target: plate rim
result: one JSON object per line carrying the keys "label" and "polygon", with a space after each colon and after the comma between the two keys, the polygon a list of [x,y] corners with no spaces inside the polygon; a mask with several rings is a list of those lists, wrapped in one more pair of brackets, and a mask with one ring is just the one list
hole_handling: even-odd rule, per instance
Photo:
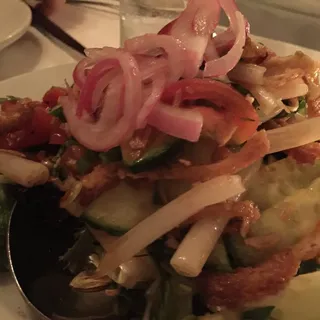
{"label": "plate rim", "polygon": [[21,38],[27,31],[32,22],[32,13],[31,9],[26,3],[21,0],[7,0],[9,4],[11,3],[12,5],[12,1],[16,1],[16,5],[20,7],[21,9],[25,11],[26,18],[15,28],[11,29],[6,37],[1,40],[0,38],[0,51],[7,47],[13,43]]}

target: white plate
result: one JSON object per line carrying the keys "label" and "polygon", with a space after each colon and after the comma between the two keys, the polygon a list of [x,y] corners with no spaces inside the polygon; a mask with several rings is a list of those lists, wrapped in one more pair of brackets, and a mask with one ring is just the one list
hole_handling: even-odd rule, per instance
{"label": "white plate", "polygon": [[14,42],[20,38],[27,30],[31,23],[32,16],[30,8],[21,0],[0,0],[0,19],[1,23],[0,32],[0,51]]}
{"label": "white plate", "polygon": [[271,4],[278,7],[294,11],[308,14],[314,16],[320,16],[320,5],[319,1],[315,0],[298,0],[294,1],[290,0],[263,0],[260,2],[264,2],[267,4]]}
{"label": "white plate", "polygon": [[[41,99],[46,90],[54,85],[58,86],[62,86],[66,80],[71,82],[71,77],[74,66],[74,63],[37,71],[12,78],[5,81],[0,82],[0,97],[7,95],[13,95],[23,97],[28,97],[36,99]],[[0,275],[0,320],[25,320],[29,318],[26,315],[26,310],[22,300],[14,286],[13,282],[8,275]],[[262,42],[281,55],[288,55],[293,53],[297,50],[301,50],[313,57],[315,59],[320,60],[320,52],[295,46],[294,45],[268,39],[257,37],[256,40]],[[301,304],[295,303],[289,306],[284,303],[282,303],[287,310],[283,317],[276,319],[287,320],[301,320],[301,317],[298,318],[294,317],[295,311],[301,316]],[[319,316],[313,317],[316,311],[318,316],[320,313],[320,304],[315,302],[312,307],[314,311],[312,318],[307,315],[303,315],[303,320],[312,320],[319,319]],[[295,286],[290,297],[295,294],[297,285],[294,279]],[[320,287],[320,274],[316,278],[318,283]],[[317,295],[311,294],[315,297],[319,296],[320,288]],[[310,293],[305,295],[310,300]],[[316,285],[314,282],[313,292]],[[298,284],[302,281],[300,277]],[[15,0],[8,0],[13,2]],[[318,301],[316,299],[311,301]],[[300,296],[297,292],[296,295]]]}

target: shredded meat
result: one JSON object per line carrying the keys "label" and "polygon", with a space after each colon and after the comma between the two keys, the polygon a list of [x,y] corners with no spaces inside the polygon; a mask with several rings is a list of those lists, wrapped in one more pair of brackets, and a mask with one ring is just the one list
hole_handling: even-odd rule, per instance
{"label": "shredded meat", "polygon": [[249,63],[260,64],[267,59],[267,58],[275,55],[275,53],[270,50],[265,46],[263,44],[252,41],[250,37],[247,37],[243,53],[241,59],[246,62]]}
{"label": "shredded meat", "polygon": [[306,145],[291,149],[287,151],[288,156],[292,157],[297,163],[307,163],[314,164],[315,161],[320,158],[320,143],[318,142],[313,142]]}
{"label": "shredded meat", "polygon": [[269,143],[265,131],[259,131],[249,140],[239,152],[230,154],[230,156],[219,162],[207,165],[203,165],[186,167],[180,164],[174,165],[170,168],[159,168],[156,170],[137,174],[133,174],[130,172],[122,170],[118,174],[123,178],[127,176],[135,179],[146,178],[153,180],[170,179],[168,180],[179,179],[197,182],[198,181],[205,181],[224,174],[234,174],[247,167],[264,156],[269,151]]}
{"label": "shredded meat", "polygon": [[105,191],[114,187],[118,184],[119,180],[117,175],[118,165],[117,163],[114,163],[106,165],[99,165],[94,168],[92,172],[86,175],[81,178],[82,188],[79,197],[79,202],[83,207],[88,205],[101,194]]}
{"label": "shredded meat", "polygon": [[0,134],[4,134],[22,129],[25,126],[31,123],[33,114],[33,109],[31,103],[12,102],[8,101],[1,105],[0,118]]}
{"label": "shredded meat", "polygon": [[269,90],[272,90],[272,87],[277,87],[283,86],[287,84],[289,82],[298,78],[302,78],[305,74],[305,71],[299,68],[294,68],[292,69],[287,69],[285,70],[281,73],[274,74],[270,71],[268,76],[265,76],[264,83],[265,86],[270,87]]}
{"label": "shredded meat", "polygon": [[301,51],[297,51],[294,55],[286,56],[283,57],[275,56],[263,62],[263,64],[267,69],[266,75],[271,75],[280,74],[284,73],[289,70],[299,69],[304,71],[306,73],[310,73],[314,71],[316,67],[315,61]]}
{"label": "shredded meat", "polygon": [[307,112],[309,118],[318,117],[320,116],[320,96],[315,98],[314,99],[310,98],[307,99],[307,105],[308,103]]}
{"label": "shredded meat", "polygon": [[233,273],[224,273],[220,274],[216,273],[204,272],[198,277],[198,285],[200,290],[204,295],[206,302],[209,307],[226,307],[230,309],[236,309],[254,301],[257,301],[267,296],[276,294],[285,288],[286,285],[297,272],[300,262],[291,251],[284,251],[274,255],[267,261],[255,267],[239,268]]}
{"label": "shredded meat", "polygon": [[[265,85],[276,86],[280,86],[285,85],[288,81],[293,80],[298,78],[302,78],[308,85],[310,90],[315,92],[319,92],[316,87],[318,87],[314,80],[315,78],[315,73],[317,73],[319,68],[319,64],[312,59],[310,57],[299,51],[293,55],[282,57],[275,56],[268,59],[263,62],[262,65],[267,68],[265,75]],[[313,99],[318,96],[318,94],[314,95],[312,94]]]}
{"label": "shredded meat", "polygon": [[260,214],[259,210],[255,204],[251,201],[239,201],[238,202],[228,201],[223,203],[219,203],[206,208],[186,221],[186,223],[193,223],[209,215],[225,215],[230,217],[230,219],[236,217],[238,218],[238,220],[234,220],[227,226],[227,230],[225,232],[235,231],[240,232],[243,237],[248,233],[251,224],[258,220],[260,218]]}

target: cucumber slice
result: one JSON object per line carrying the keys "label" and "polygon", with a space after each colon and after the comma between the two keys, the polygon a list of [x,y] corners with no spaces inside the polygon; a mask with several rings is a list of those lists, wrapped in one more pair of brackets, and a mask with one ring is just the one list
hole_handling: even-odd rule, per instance
{"label": "cucumber slice", "polygon": [[121,145],[121,150],[124,164],[130,168],[134,172],[144,171],[148,169],[153,166],[163,163],[164,158],[168,154],[169,156],[171,152],[170,152],[179,140],[171,136],[165,134],[155,129],[150,127],[146,127],[145,129],[136,131],[134,135],[131,140]]}
{"label": "cucumber slice", "polygon": [[152,188],[134,188],[122,181],[117,187],[105,192],[88,207],[82,217],[93,227],[104,230],[112,235],[122,235],[128,231],[156,210],[157,208],[153,203],[153,192]]}
{"label": "cucumber slice", "polygon": [[320,176],[320,162],[318,162],[314,165],[306,164],[298,164],[292,159],[287,158],[263,167],[252,180],[244,198],[254,201],[257,206],[262,210],[266,210],[275,204],[283,200],[284,198],[293,194],[298,190],[309,186],[313,180]]}
{"label": "cucumber slice", "polygon": [[206,265],[207,266],[214,269],[214,270],[222,272],[232,272],[232,268],[229,259],[225,246],[222,240],[220,239],[217,243],[214,249],[211,253],[207,260]]}
{"label": "cucumber slice", "polygon": [[269,257],[270,253],[265,250],[259,250],[247,245],[244,240],[240,234],[233,234],[224,236],[224,240],[225,246],[230,258],[233,267],[244,267],[253,266],[264,260]]}
{"label": "cucumber slice", "polygon": [[192,188],[192,184],[190,182],[182,180],[158,180],[156,184],[156,192],[160,199],[163,204],[166,204],[177,198],[179,196],[185,193],[191,189]]}

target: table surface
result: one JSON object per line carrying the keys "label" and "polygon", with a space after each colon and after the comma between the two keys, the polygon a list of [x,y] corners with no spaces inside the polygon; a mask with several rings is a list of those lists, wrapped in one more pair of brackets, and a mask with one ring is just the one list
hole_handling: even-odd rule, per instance
{"label": "table surface", "polygon": [[70,50],[66,50],[59,45],[58,41],[53,42],[36,29],[32,27],[30,27],[26,34],[16,42],[2,51],[0,53],[0,81],[20,74],[58,65],[74,61],[77,58],[75,53]]}

